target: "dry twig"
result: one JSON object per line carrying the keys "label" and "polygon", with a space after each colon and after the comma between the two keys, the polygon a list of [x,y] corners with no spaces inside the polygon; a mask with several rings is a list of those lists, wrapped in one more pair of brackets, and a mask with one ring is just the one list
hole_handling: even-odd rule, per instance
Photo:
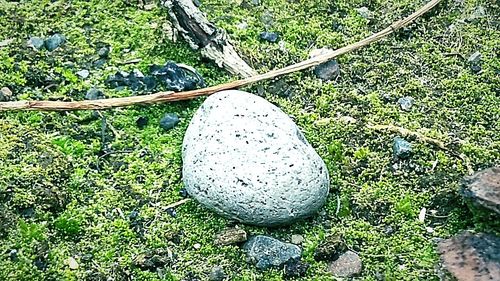
{"label": "dry twig", "polygon": [[105,109],[142,104],[151,104],[193,99],[200,96],[209,95],[224,90],[232,89],[248,85],[265,80],[288,74],[313,67],[330,60],[340,55],[348,53],[378,41],[393,33],[397,30],[409,24],[441,2],[441,0],[432,0],[404,19],[394,22],[388,27],[360,41],[346,46],[326,54],[322,55],[279,69],[247,78],[219,85],[201,89],[183,92],[160,92],[150,95],[116,98],[67,102],[57,101],[26,101],[0,102],[0,111],[21,110],[56,111],[78,110]]}

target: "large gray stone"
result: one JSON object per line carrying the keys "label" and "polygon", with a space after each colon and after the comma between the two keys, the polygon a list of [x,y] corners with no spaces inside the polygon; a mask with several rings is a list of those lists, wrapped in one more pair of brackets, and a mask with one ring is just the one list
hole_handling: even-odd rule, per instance
{"label": "large gray stone", "polygon": [[329,177],[325,164],[289,117],[278,108],[262,98],[249,93],[234,90],[220,92],[208,97],[194,116],[186,132],[183,143],[183,180],[190,195],[207,207],[226,217],[249,224],[267,226],[271,226],[290,223],[297,219],[312,215],[324,204],[329,190]]}

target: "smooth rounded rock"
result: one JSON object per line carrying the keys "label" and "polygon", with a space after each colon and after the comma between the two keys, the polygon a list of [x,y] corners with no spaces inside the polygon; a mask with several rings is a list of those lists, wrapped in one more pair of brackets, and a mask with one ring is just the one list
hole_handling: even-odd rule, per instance
{"label": "smooth rounded rock", "polygon": [[183,159],[183,180],[188,193],[203,205],[226,217],[248,224],[267,226],[272,226],[291,223],[295,220],[313,215],[323,206],[329,191],[329,178],[327,169],[323,161],[308,142],[293,121],[281,110],[264,99],[249,93],[234,90],[216,93],[208,98],[194,115],[184,137],[182,153]]}

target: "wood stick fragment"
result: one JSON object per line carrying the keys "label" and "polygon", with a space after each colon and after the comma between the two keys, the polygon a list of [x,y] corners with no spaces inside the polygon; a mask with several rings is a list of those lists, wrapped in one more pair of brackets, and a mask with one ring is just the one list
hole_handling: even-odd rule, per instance
{"label": "wood stick fragment", "polygon": [[441,0],[432,0],[404,19],[395,22],[388,27],[360,41],[346,46],[326,54],[315,57],[286,67],[243,79],[202,89],[183,92],[160,92],[149,95],[95,100],[75,101],[71,102],[51,101],[26,101],[0,102],[0,111],[25,110],[52,111],[85,110],[96,109],[105,109],[142,104],[154,104],[159,103],[193,99],[200,96],[210,95],[216,92],[242,87],[261,81],[303,70],[320,64],[335,58],[340,55],[345,54],[378,41],[386,37],[402,27],[406,26],[441,2]]}
{"label": "wood stick fragment", "polygon": [[445,150],[449,150],[448,149],[445,144],[441,141],[425,136],[423,134],[409,130],[404,128],[392,125],[367,125],[368,128],[381,131],[386,130],[391,132],[400,134],[405,137],[409,136],[414,137],[420,141],[426,143],[436,146],[441,149]]}

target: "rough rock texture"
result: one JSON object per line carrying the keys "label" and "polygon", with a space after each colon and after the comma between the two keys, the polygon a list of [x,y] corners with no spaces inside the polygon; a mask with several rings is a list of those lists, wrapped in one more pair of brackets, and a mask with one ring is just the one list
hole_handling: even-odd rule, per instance
{"label": "rough rock texture", "polygon": [[224,216],[249,224],[271,226],[290,223],[297,219],[312,215],[324,204],[329,190],[329,177],[325,164],[289,117],[279,109],[262,98],[245,92],[237,91],[224,91],[215,94],[208,98],[195,114],[185,134],[183,145],[183,179],[187,192],[202,204]]}
{"label": "rough rock texture", "polygon": [[499,214],[500,214],[500,167],[493,167],[488,169],[480,171],[469,177],[465,179],[461,189],[461,193],[464,197],[472,200],[476,204],[492,210]]}
{"label": "rough rock texture", "polygon": [[329,270],[334,276],[339,277],[350,277],[356,275],[360,273],[362,269],[362,264],[361,260],[357,254],[351,251],[348,251],[343,254],[336,260],[330,264]]}
{"label": "rough rock texture", "polygon": [[272,267],[281,267],[287,263],[291,263],[299,261],[301,257],[301,251],[299,247],[289,243],[285,243],[270,237],[259,235],[251,238],[244,244],[243,248],[247,254],[248,262],[255,264],[258,269],[266,269]]}
{"label": "rough rock texture", "polygon": [[475,234],[468,232],[464,232],[454,237],[441,241],[438,245],[438,249],[440,253],[444,268],[450,273],[459,281],[467,281],[472,280],[476,281],[497,280],[500,276],[500,238],[494,235],[484,234],[483,233]]}
{"label": "rough rock texture", "polygon": [[231,245],[241,243],[247,241],[247,234],[245,230],[240,228],[228,228],[216,235],[215,244],[221,246]]}

